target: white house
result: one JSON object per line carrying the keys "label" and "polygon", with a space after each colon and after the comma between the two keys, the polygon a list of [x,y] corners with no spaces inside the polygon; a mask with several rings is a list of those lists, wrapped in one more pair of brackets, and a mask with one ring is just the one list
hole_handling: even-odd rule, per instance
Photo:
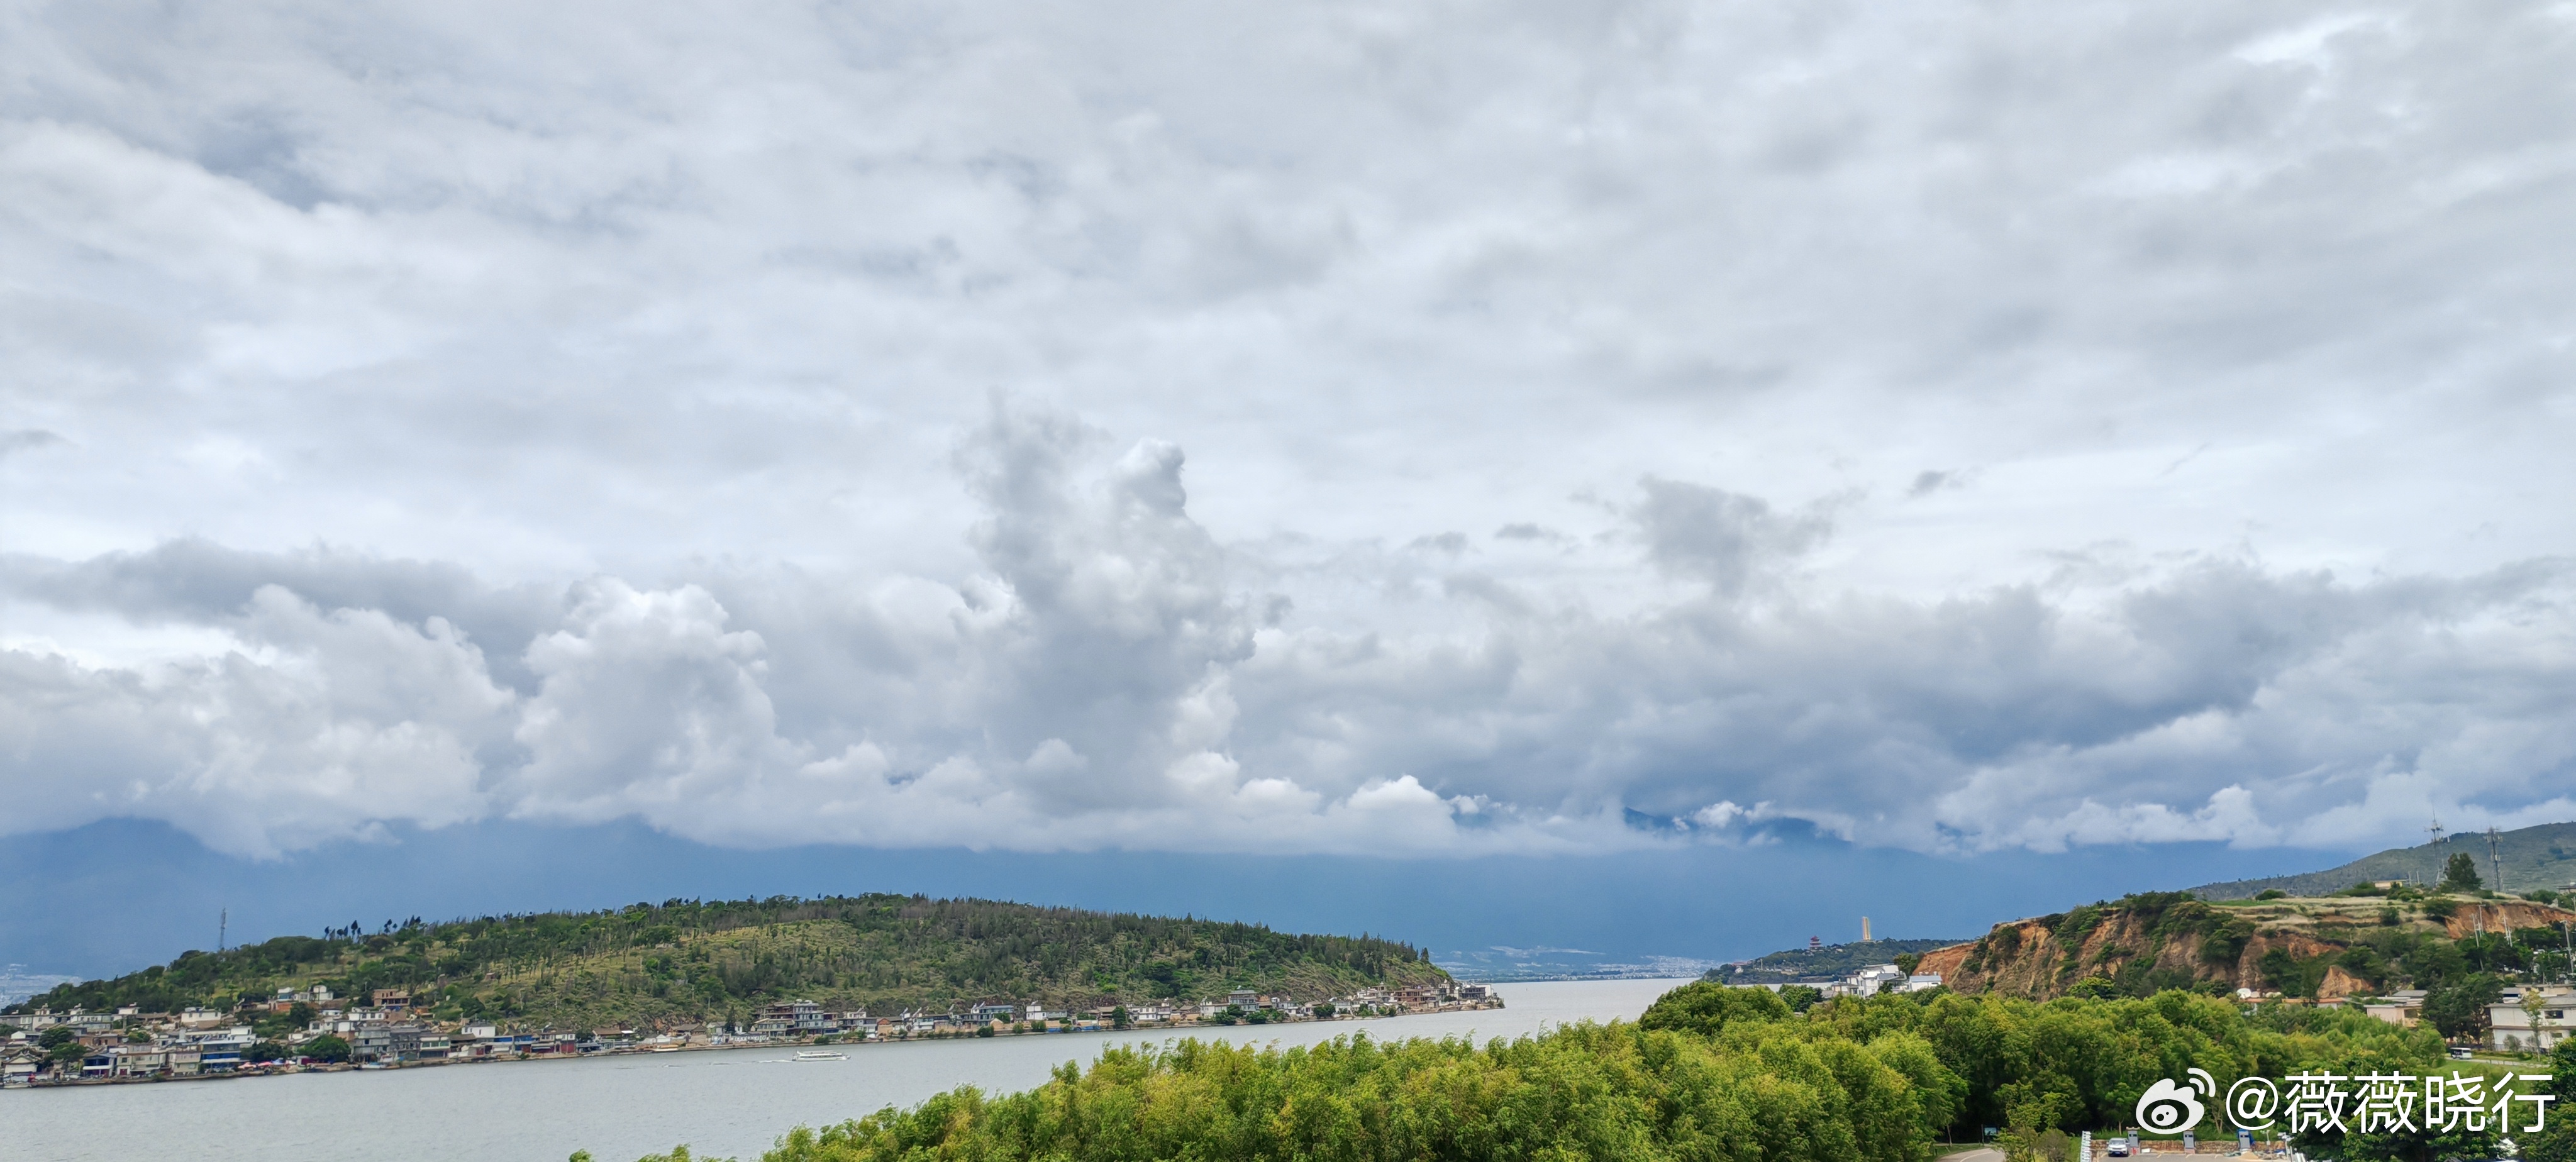
{"label": "white house", "polygon": [[2506,1050],[2549,1050],[2576,1033],[2576,1020],[2570,1020],[2570,1012],[2576,1012],[2576,991],[2543,991],[2529,1008],[2519,996],[2509,996],[2505,1002],[2489,1006],[2491,1047]]}

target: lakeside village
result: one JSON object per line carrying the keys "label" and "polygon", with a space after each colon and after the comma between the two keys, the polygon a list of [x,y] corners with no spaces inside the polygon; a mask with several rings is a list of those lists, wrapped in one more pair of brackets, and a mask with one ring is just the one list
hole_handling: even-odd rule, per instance
{"label": "lakeside village", "polygon": [[7,1040],[0,1050],[0,1087],[96,1084],[345,1069],[370,1069],[776,1045],[801,1047],[800,1057],[839,1056],[830,1046],[915,1040],[1368,1018],[1503,1007],[1503,998],[1487,984],[1446,982],[1394,989],[1364,988],[1345,996],[1307,1003],[1243,988],[1220,1000],[1095,1007],[1078,1015],[1032,1002],[993,1002],[953,1012],[873,1015],[863,1009],[834,1013],[804,999],[766,1005],[749,1025],[683,1025],[661,1030],[521,1031],[487,1020],[441,1023],[419,1019],[405,991],[377,990],[361,1005],[335,997],[327,986],[287,991],[229,1012],[192,1007],[176,1014],[146,1014],[129,1007],[110,1013],[40,1011],[0,1016]]}
{"label": "lakeside village", "polygon": [[[2505,1054],[2545,1053],[2576,1036],[2576,983],[2502,985],[2497,1000],[2487,1005],[2488,1021],[2481,1043],[2454,1043],[2454,1056],[2466,1056],[2475,1049]],[[2317,998],[2288,997],[2278,990],[2235,989],[2236,1000],[2249,1007],[2265,1003],[2331,1008],[2352,1007],[2386,1023],[2410,1029],[2422,1023],[2427,989],[2402,989],[2375,996],[2366,984],[2337,968]],[[1939,973],[1915,973],[1895,963],[1868,965],[1839,978],[1751,985],[1777,992],[1789,988],[1815,989],[1819,1001],[1835,997],[1924,992],[1943,986]]]}

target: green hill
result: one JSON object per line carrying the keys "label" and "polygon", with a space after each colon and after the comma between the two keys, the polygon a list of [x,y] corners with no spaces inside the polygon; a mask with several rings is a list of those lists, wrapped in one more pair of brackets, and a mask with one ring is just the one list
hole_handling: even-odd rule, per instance
{"label": "green hill", "polygon": [[1707,973],[1705,978],[1739,986],[1763,984],[1818,983],[1839,979],[1870,965],[1890,963],[1898,954],[1920,954],[1964,942],[1959,940],[1916,939],[1912,940],[1881,940],[1778,951],[1742,964],[1722,966]]}
{"label": "green hill", "polygon": [[[2265,890],[2278,890],[2297,897],[2325,896],[2363,882],[2398,879],[2426,885],[2441,880],[2445,864],[2455,852],[2472,854],[2487,888],[2519,894],[2543,890],[2561,891],[2576,883],[2576,823],[2553,823],[2497,833],[2495,859],[2491,859],[2487,836],[2482,833],[2447,835],[2441,842],[2386,850],[2324,871],[2207,884],[2190,891],[2206,900],[2248,899]],[[2501,864],[2501,883],[2497,882],[2497,863]]]}
{"label": "green hill", "polygon": [[676,900],[603,912],[515,915],[431,924],[416,921],[371,934],[279,938],[217,953],[187,952],[171,963],[109,980],[60,985],[18,1006],[106,1010],[129,1003],[157,1012],[269,999],[278,988],[328,984],[339,997],[362,997],[374,989],[409,989],[416,1005],[449,1020],[485,1015],[532,1028],[661,1027],[698,1021],[743,1019],[767,1001],[810,998],[831,1010],[948,1010],[953,1004],[1036,1001],[1075,1008],[1162,998],[1201,999],[1248,987],[1309,1000],[1371,986],[1444,979],[1422,949],[1378,938],[1288,934],[1253,925],[1052,908],[980,900],[868,895],[711,902]]}

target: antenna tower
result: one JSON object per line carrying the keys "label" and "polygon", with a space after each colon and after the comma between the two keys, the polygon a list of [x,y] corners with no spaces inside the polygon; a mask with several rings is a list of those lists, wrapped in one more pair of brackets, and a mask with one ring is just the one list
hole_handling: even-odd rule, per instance
{"label": "antenna tower", "polygon": [[2501,872],[2499,848],[2499,837],[2496,828],[2491,825],[2486,831],[2487,844],[2490,850],[2491,868],[2494,879],[2494,890],[2501,893],[2506,889]]}
{"label": "antenna tower", "polygon": [[219,911],[219,930],[218,953],[225,951],[228,932],[228,908]]}
{"label": "antenna tower", "polygon": [[2424,830],[2430,833],[2431,838],[2428,842],[2428,846],[2437,846],[2442,843],[2444,831],[2438,820],[2437,814],[2432,817],[2430,826]]}

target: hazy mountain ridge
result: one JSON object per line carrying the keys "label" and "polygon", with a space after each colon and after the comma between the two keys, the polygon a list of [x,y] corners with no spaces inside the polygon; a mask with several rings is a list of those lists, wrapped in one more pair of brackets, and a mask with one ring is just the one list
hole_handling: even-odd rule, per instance
{"label": "hazy mountain ridge", "polygon": [[[2210,883],[2189,890],[2205,900],[2249,899],[2266,890],[2279,890],[2293,896],[2324,896],[2350,887],[2359,882],[2400,879],[2426,885],[2439,880],[2452,854],[2472,854],[2488,888],[2517,893],[2542,889],[2563,890],[2576,881],[2576,823],[2552,823],[2497,833],[2493,859],[2485,833],[2453,834],[2436,843],[2389,849],[2322,871]],[[2501,883],[2495,868],[2501,863]]]}
{"label": "hazy mountain ridge", "polygon": [[1491,946],[1487,948],[1436,953],[1435,961],[1459,980],[1500,983],[1523,981],[1636,979],[1674,979],[1696,977],[1716,966],[1716,962],[1697,958],[1652,954],[1623,958],[1608,954],[1572,948]]}

